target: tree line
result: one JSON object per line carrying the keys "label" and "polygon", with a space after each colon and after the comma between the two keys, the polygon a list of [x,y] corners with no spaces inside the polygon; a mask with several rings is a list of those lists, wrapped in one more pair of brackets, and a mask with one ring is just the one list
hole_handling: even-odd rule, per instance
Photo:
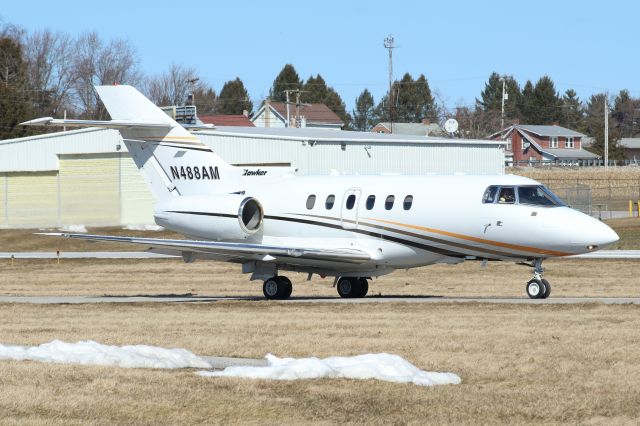
{"label": "tree line", "polygon": [[[11,25],[0,26],[0,139],[23,136],[34,130],[16,126],[20,121],[37,116],[63,116],[91,119],[105,119],[106,113],[97,96],[94,86],[104,84],[128,84],[138,87],[157,105],[172,105],[195,104],[199,114],[232,114],[253,113],[254,105],[244,84],[240,78],[225,82],[219,93],[202,78],[194,67],[173,64],[165,72],[158,75],[145,75],[140,71],[136,49],[124,39],[103,40],[93,31],[74,38],[66,33],[47,30],[29,32]],[[595,138],[594,152],[602,155],[604,136],[604,103],[607,98],[610,110],[610,155],[613,160],[623,155],[614,143],[619,137],[640,137],[640,99],[623,90],[614,96],[599,92],[582,101],[572,88],[560,94],[551,78],[543,75],[537,82],[528,81],[522,86],[511,76],[502,76],[495,72],[490,75],[474,104],[448,108],[432,91],[425,75],[421,74],[415,79],[409,72],[394,81],[383,97],[376,102],[371,92],[365,88],[355,100],[355,107],[350,112],[339,94],[319,73],[302,80],[292,64],[286,64],[274,79],[268,95],[272,101],[286,101],[285,90],[299,90],[301,103],[324,103],[342,119],[346,129],[368,131],[379,122],[420,122],[425,119],[436,124],[454,116],[460,124],[457,137],[482,138],[500,130],[502,118],[506,126],[516,123],[529,124],[558,124],[584,133]],[[504,117],[502,113],[503,86],[508,95],[504,103]]]}

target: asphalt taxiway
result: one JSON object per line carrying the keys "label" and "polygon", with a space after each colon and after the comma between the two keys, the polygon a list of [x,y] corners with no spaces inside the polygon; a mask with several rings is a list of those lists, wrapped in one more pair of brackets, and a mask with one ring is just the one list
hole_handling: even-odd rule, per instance
{"label": "asphalt taxiway", "polygon": [[378,303],[463,303],[537,305],[541,304],[556,305],[597,303],[606,304],[640,304],[640,297],[552,297],[544,300],[540,299],[497,297],[452,297],[430,296],[372,296],[355,299],[345,299],[338,297],[292,297],[285,301],[266,301],[262,296],[244,296],[240,297],[220,296],[174,295],[164,295],[114,296],[104,295],[106,296],[0,296],[0,303],[51,304],[83,304],[106,303],[213,303],[225,301],[237,301],[273,303],[338,303],[355,304]]}

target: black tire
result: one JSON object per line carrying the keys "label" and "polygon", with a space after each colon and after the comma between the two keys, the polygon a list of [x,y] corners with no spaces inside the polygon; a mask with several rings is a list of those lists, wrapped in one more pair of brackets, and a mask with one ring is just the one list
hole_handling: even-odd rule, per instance
{"label": "black tire", "polygon": [[337,286],[337,290],[340,297],[345,298],[352,298],[357,297],[361,290],[361,285],[358,278],[352,277],[341,277],[338,281]]}
{"label": "black tire", "polygon": [[271,300],[277,299],[280,292],[281,285],[280,284],[280,280],[277,279],[277,277],[273,277],[264,281],[263,286],[263,293],[266,299]]}
{"label": "black tire", "polygon": [[363,298],[367,295],[369,286],[368,284],[368,280],[365,278],[359,278],[358,280],[360,284],[360,291],[357,297],[362,298]]}
{"label": "black tire", "polygon": [[539,299],[543,295],[546,290],[544,284],[539,280],[534,278],[529,281],[526,286],[526,291],[528,296],[532,299]]}
{"label": "black tire", "polygon": [[291,296],[292,292],[292,284],[290,280],[286,277],[282,276],[278,277],[282,282],[281,291],[278,298],[280,300],[285,300],[289,298]]}
{"label": "black tire", "polygon": [[548,298],[551,292],[551,287],[550,283],[546,279],[542,279],[542,283],[543,283],[545,287],[545,291],[541,298],[544,299]]}

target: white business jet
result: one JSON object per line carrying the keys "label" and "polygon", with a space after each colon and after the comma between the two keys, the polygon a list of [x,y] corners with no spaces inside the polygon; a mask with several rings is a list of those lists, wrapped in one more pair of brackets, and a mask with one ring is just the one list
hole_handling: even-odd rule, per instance
{"label": "white business jet", "polygon": [[146,244],[154,252],[181,255],[186,263],[202,258],[241,263],[243,273],[251,273],[251,280],[263,280],[263,294],[268,299],[286,299],[292,294],[292,283],[281,271],[296,271],[334,277],[339,295],[347,298],[364,297],[368,289],[368,280],[394,271],[439,263],[455,264],[468,260],[490,261],[501,260],[526,264],[534,268],[533,278],[525,285],[530,298],[547,298],[552,287],[543,277],[543,259],[593,252],[618,240],[618,235],[605,224],[567,206],[545,186],[531,179],[508,175],[482,176],[294,176],[289,168],[241,168],[230,166],[197,138],[163,112],[133,87],[121,85],[96,88],[113,121],[64,120],[45,118],[28,121],[25,125],[91,126],[120,129],[125,144],[156,200],[154,218],[158,225],[185,235],[188,239],[163,239],[60,233],[55,235],[80,239]]}

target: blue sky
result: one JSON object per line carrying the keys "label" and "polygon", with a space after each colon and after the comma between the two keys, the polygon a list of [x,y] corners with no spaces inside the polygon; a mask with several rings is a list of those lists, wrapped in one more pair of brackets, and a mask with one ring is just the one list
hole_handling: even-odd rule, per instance
{"label": "blue sky", "polygon": [[302,78],[318,73],[339,92],[350,110],[363,88],[369,88],[377,102],[387,89],[387,53],[383,46],[383,38],[392,33],[399,48],[394,51],[394,74],[398,78],[407,71],[416,77],[422,72],[446,106],[472,105],[492,71],[513,75],[523,85],[527,79],[535,80],[547,73],[554,81],[559,92],[573,87],[583,100],[593,93],[607,90],[613,94],[626,87],[635,96],[640,96],[640,1],[626,1],[470,1],[448,2],[414,1],[342,1],[326,0],[322,2],[282,1],[134,1],[111,0],[98,7],[87,1],[2,2],[0,20],[34,30],[46,28],[65,31],[75,35],[95,29],[104,39],[127,38],[139,53],[141,70],[148,74],[160,74],[173,62],[196,67],[201,76],[219,92],[225,81],[238,77],[242,79],[255,103],[267,95],[273,80],[285,63],[293,63]]}

